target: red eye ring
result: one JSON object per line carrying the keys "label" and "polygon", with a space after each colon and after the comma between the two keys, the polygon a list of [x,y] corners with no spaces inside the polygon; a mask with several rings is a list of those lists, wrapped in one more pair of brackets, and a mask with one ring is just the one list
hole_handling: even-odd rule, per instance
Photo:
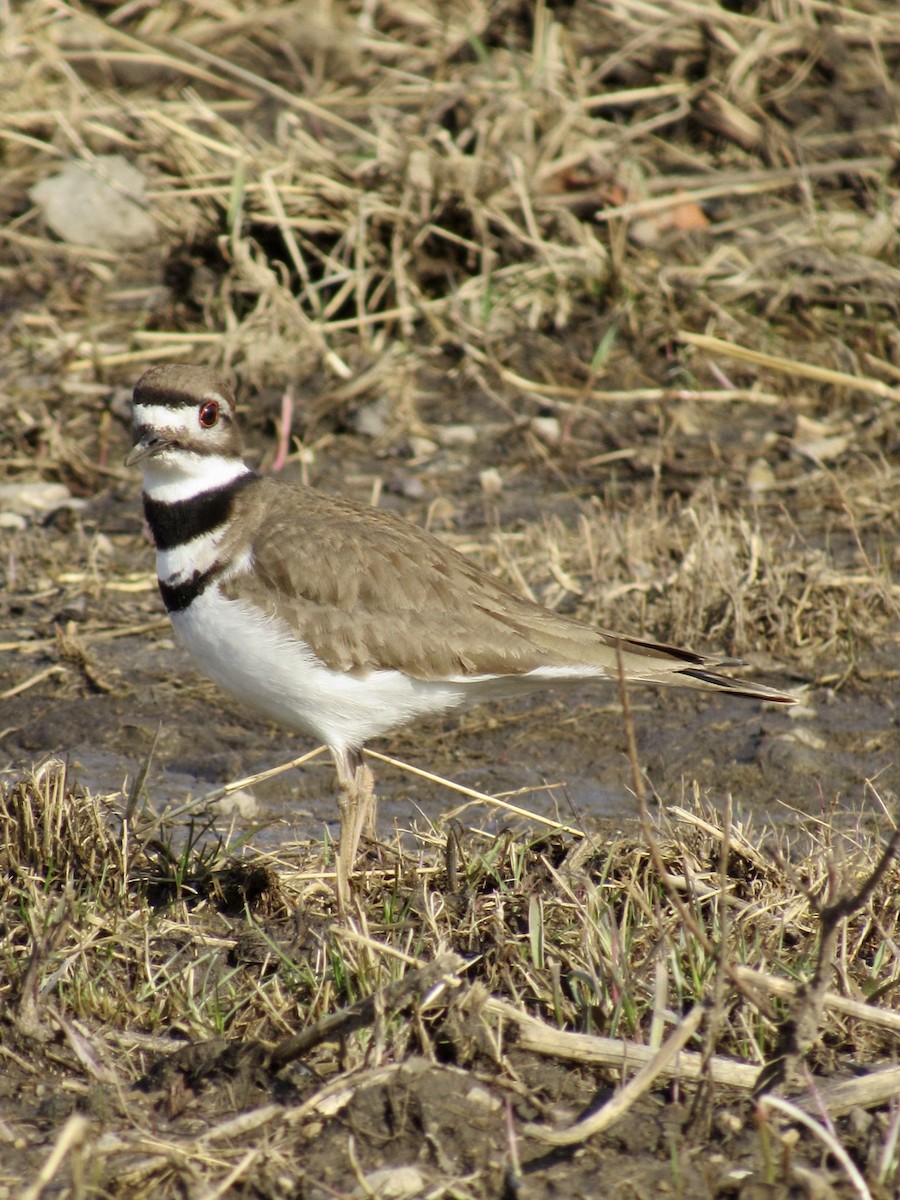
{"label": "red eye ring", "polygon": [[198,419],[201,426],[206,429],[210,429],[217,424],[219,417],[219,405],[217,401],[206,401],[200,407],[198,413]]}

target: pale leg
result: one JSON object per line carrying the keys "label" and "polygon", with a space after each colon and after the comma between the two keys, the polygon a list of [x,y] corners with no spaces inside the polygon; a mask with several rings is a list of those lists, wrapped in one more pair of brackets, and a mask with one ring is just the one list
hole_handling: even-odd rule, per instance
{"label": "pale leg", "polygon": [[356,749],[331,750],[337,769],[339,787],[340,835],[336,867],[337,883],[336,890],[339,907],[342,911],[347,909],[350,897],[350,876],[354,867],[359,843],[364,826],[373,827],[375,810],[374,777],[371,770],[365,763],[361,752]]}

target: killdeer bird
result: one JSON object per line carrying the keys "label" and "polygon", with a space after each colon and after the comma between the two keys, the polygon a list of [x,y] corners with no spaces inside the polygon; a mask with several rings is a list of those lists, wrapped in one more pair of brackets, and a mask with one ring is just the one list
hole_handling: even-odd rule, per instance
{"label": "killdeer bird", "polygon": [[145,372],[134,389],[135,444],[125,462],[142,466],[144,512],[155,543],[159,588],[176,634],[202,671],[224,689],[273,721],[311,734],[328,746],[338,771],[341,824],[337,867],[339,899],[344,902],[362,828],[374,806],[373,779],[361,753],[366,742],[423,716],[542,686],[591,679],[618,679],[619,663],[628,682],[688,686],[766,701],[794,702],[788,694],[719,674],[723,660],[598,629],[530,602],[427,532],[387,512],[257,474],[243,462],[233,393],[213,371],[200,366],[160,365]]}

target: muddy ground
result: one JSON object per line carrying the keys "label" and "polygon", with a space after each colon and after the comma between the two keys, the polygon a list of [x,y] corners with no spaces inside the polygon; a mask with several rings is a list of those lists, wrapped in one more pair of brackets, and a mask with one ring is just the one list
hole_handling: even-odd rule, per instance
{"label": "muddy ground", "polygon": [[[487,1050],[405,1054],[368,1068],[359,1058],[336,1116],[304,1125],[295,1138],[280,1128],[278,1161],[262,1159],[227,1195],[651,1196],[660,1189],[705,1196],[802,1195],[808,1169],[839,1187],[839,1173],[824,1169],[811,1148],[786,1155],[765,1184],[757,1126],[744,1099],[719,1090],[714,1101],[674,1087],[656,1088],[606,1134],[572,1150],[547,1148],[514,1132],[524,1121],[573,1119],[611,1096],[615,1081],[607,1071],[517,1052],[513,1041],[499,1073]],[[15,575],[7,589],[4,637],[20,645],[2,658],[1,691],[52,669],[53,673],[2,703],[3,751],[8,777],[54,753],[69,761],[71,783],[112,797],[114,812],[155,741],[145,792],[157,809],[301,753],[310,743],[256,720],[197,676],[169,634],[152,574],[152,551],[141,523],[138,479],[123,477],[99,487],[76,514],[58,511],[6,544]],[[731,793],[742,818],[801,830],[806,815],[876,830],[879,817],[867,779],[890,806],[898,790],[896,644],[887,631],[852,654],[824,653],[814,662],[767,657],[752,673],[780,687],[804,689],[800,718],[759,704],[677,691],[632,693],[640,760],[661,802],[689,802],[695,786],[717,807]],[[243,1112],[258,1113],[268,1105],[299,1106],[342,1067],[330,1054],[275,1074],[250,1039],[172,1050],[113,1021],[111,1055],[128,1054],[127,1083],[85,1079],[65,1048],[50,1051],[50,1068],[33,1075],[27,1039],[14,1038],[0,1104],[8,1132],[3,1179],[32,1179],[68,1120],[83,1113],[96,1130],[144,1129],[124,1160],[121,1177],[53,1194],[130,1195],[168,1185],[156,1148],[177,1141],[184,1156],[200,1152],[196,1140]],[[419,726],[376,747],[481,791],[538,789],[517,799],[525,807],[590,831],[634,830],[635,814],[624,728],[615,691],[582,687]],[[365,496],[374,478],[392,481],[385,501],[412,520],[423,521],[436,498],[463,516],[467,540],[489,542],[495,529],[514,530],[543,512],[573,523],[591,496],[592,480],[558,480],[532,462],[519,485],[488,501],[478,501],[480,472],[507,465],[502,446],[486,437],[423,475],[404,464],[402,446],[375,447],[346,427],[336,431],[316,459],[316,481],[327,487],[350,475],[345,494]],[[218,829],[252,833],[254,846],[277,850],[284,841],[337,835],[333,771],[327,757],[257,787],[248,816],[218,817]],[[440,836],[443,816],[461,800],[445,789],[379,766],[380,833],[430,827]],[[844,1122],[841,1135],[862,1164],[876,1162],[883,1126],[852,1128]],[[209,912],[193,934],[239,944],[246,921]],[[463,821],[497,832],[510,823],[506,815],[475,805]],[[109,435],[109,462],[119,462],[130,441],[126,424],[117,419]],[[460,416],[455,388],[450,379],[435,404]],[[229,1147],[260,1146],[267,1120],[257,1135],[222,1136]],[[75,1174],[90,1180],[89,1162],[74,1153]],[[416,479],[424,494],[406,500],[403,485]],[[699,476],[716,465],[698,454],[693,465]],[[809,515],[805,536],[826,540]],[[253,454],[265,445],[256,429],[250,437]],[[405,834],[403,841],[416,858],[416,839]],[[236,1164],[227,1154],[213,1173]]]}
{"label": "muddy ground", "polygon": [[[19,642],[19,653],[4,655],[0,685],[3,691],[53,666],[58,671],[5,703],[2,720],[6,763],[22,765],[48,753],[68,756],[75,778],[94,791],[114,791],[133,778],[158,733],[148,785],[151,796],[182,799],[298,755],[314,744],[264,723],[199,677],[171,636],[154,582],[152,549],[143,528],[137,479],[103,488],[74,516],[64,510],[28,533],[28,549],[14,569],[26,587],[10,595],[5,639]],[[812,673],[795,664],[767,662],[748,673],[786,689],[809,688],[802,713],[735,699],[637,688],[633,700],[641,761],[652,784],[671,797],[698,781],[719,802],[729,791],[758,818],[783,822],[792,810],[811,813],[841,802],[851,811],[865,799],[859,784],[868,777],[888,796],[898,791],[895,639],[860,646],[847,679],[848,658],[821,654]],[[534,798],[539,812],[558,811],[561,819],[632,818],[631,776],[615,688],[579,687],[420,725],[374,747],[487,793],[556,783],[553,795]],[[258,798],[265,811],[299,836],[310,836],[335,819],[332,767],[328,759],[262,786]],[[513,530],[541,511],[574,525],[591,486],[583,483],[584,499],[557,490],[547,472],[529,471],[525,494],[466,508],[467,536],[488,542],[494,529]],[[344,493],[362,497],[386,472],[384,453],[374,457],[370,442],[345,432],[332,440],[319,465],[323,487],[347,470],[367,482]],[[380,769],[382,830],[410,820],[414,804],[435,819],[449,798]],[[506,465],[489,439],[478,438],[476,446],[453,456],[453,496],[477,495],[480,472]],[[394,500],[391,507],[420,522],[436,500],[447,501],[446,477],[430,471],[419,502]],[[117,423],[109,454],[118,462],[130,442],[126,427]],[[824,541],[828,532],[807,520],[806,536]],[[452,384],[440,400],[446,411],[456,411]],[[117,634],[134,627],[139,633],[94,641],[93,632]],[[400,464],[394,482],[417,478]],[[90,562],[100,538],[106,552],[101,561]],[[29,592],[25,576],[50,584]],[[697,460],[698,475],[715,467]],[[817,677],[842,685],[816,687]],[[283,476],[300,477],[289,465]]]}
{"label": "muddy ground", "polygon": [[[264,723],[199,677],[171,635],[155,585],[152,546],[143,525],[138,473],[115,469],[116,479],[83,498],[83,508],[54,510],[9,544],[6,639],[17,646],[0,660],[2,691],[54,667],[55,672],[5,703],[2,720],[7,763],[21,765],[47,753],[69,756],[75,776],[93,790],[114,791],[137,771],[158,732],[148,783],[151,796],[184,798],[299,755],[313,743]],[[875,780],[888,798],[898,792],[897,634],[887,625],[876,639],[811,652],[783,641],[770,650],[762,639],[746,674],[805,697],[796,710],[679,690],[634,689],[632,696],[641,763],[651,784],[671,798],[697,781],[718,802],[729,792],[758,818],[777,822],[837,805],[853,812],[865,799],[865,779]],[[483,552],[497,531],[512,536],[550,519],[571,530],[590,512],[608,478],[580,468],[573,451],[547,464],[523,458],[523,445],[510,426],[498,430],[482,397],[462,402],[452,373],[436,372],[424,416],[440,428],[451,417],[473,433],[471,445],[437,453],[424,467],[411,462],[406,436],[376,442],[353,431],[359,412],[312,426],[325,445],[317,454],[312,483],[366,501],[378,483],[384,505],[422,524],[438,508],[457,545]],[[530,803],[565,820],[632,817],[631,776],[615,687],[583,686],[427,722],[374,747],[477,789],[490,792],[557,784],[551,796],[539,792]],[[264,813],[305,837],[335,819],[332,768],[327,759],[261,786],[258,795]],[[420,781],[411,785],[387,767],[379,769],[382,831],[409,820],[415,804],[434,819],[451,800]],[[691,466],[679,473],[679,487],[701,483],[718,469],[729,422],[707,415],[702,435],[678,447]],[[818,507],[800,512],[804,545],[828,547],[831,560],[850,574],[865,565],[864,548],[837,540],[832,510]],[[107,460],[114,468],[130,446],[126,390],[111,389],[99,402],[116,412],[106,438]],[[261,460],[272,442],[266,438],[268,397],[248,393],[245,402],[251,421],[249,460]],[[618,483],[618,507],[645,503],[646,470]],[[488,498],[479,482],[485,471],[498,471],[513,482]],[[748,450],[730,448],[729,473],[738,479],[748,470]],[[746,417],[741,440],[753,450],[762,435],[758,416]],[[577,451],[579,460],[601,454],[610,444],[596,435]],[[721,641],[711,646],[697,630],[691,647],[728,653]],[[865,536],[871,553],[877,553],[881,529]],[[300,479],[301,466],[288,463],[282,477]]]}
{"label": "muddy ground", "polygon": [[[159,730],[148,785],[152,795],[183,798],[298,755],[314,744],[261,722],[199,677],[171,636],[153,578],[153,551],[142,529],[138,480],[104,489],[74,519],[67,514],[29,532],[29,552],[16,570],[49,582],[68,575],[84,582],[14,591],[3,637],[20,642],[19,654],[3,656],[0,689],[12,688],[30,674],[56,667],[58,671],[3,705],[4,750],[9,764],[24,764],[49,753],[68,756],[78,781],[95,791],[114,791],[137,770]],[[811,813],[841,797],[851,809],[862,800],[860,781],[871,777],[889,795],[898,790],[895,642],[890,640],[858,649],[851,677],[839,688],[815,687],[816,677],[795,666],[767,663],[750,674],[784,688],[812,685],[810,705],[802,716],[736,699],[638,689],[632,694],[641,760],[651,782],[670,796],[697,780],[718,800],[731,791],[760,818],[785,820],[785,806]],[[581,687],[428,723],[374,747],[488,793],[557,782],[553,799],[535,798],[540,812],[556,804],[563,819],[633,816],[630,770],[614,687]],[[264,784],[258,798],[303,837],[336,818],[331,762],[324,760],[294,775]],[[322,475],[338,475],[349,457],[355,472],[369,479],[383,478],[384,464],[361,439],[345,433],[330,445]],[[579,502],[554,490],[553,479],[530,472],[526,505],[551,509],[562,520],[577,521]],[[455,456],[459,492],[477,494],[479,472],[499,464],[493,446]],[[381,768],[382,822],[409,820],[408,783]],[[513,498],[491,505],[490,525],[467,515],[471,538],[489,540],[493,528],[515,529],[522,506]],[[440,481],[430,480],[427,501],[393,505],[414,521],[423,519],[433,498],[442,496]],[[448,800],[416,783],[411,798],[434,818]],[[846,657],[822,655],[816,673],[838,682],[849,665]],[[102,536],[109,551],[93,569],[87,555]],[[137,626],[142,632],[94,642],[92,632],[115,633]],[[117,460],[129,443],[126,428],[118,429],[113,452]],[[117,591],[119,581],[140,591]]]}

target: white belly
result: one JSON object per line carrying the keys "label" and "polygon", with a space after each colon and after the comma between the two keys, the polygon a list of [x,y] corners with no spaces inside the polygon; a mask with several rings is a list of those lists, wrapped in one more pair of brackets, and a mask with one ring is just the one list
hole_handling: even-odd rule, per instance
{"label": "white belly", "polygon": [[275,722],[310,733],[333,748],[361,747],[367,740],[401,726],[422,715],[440,713],[471,700],[465,681],[419,681],[394,670],[376,670],[362,677],[331,670],[277,618],[267,616],[246,602],[226,600],[212,585],[185,610],[171,614],[175,632],[203,673],[232,695]]}

